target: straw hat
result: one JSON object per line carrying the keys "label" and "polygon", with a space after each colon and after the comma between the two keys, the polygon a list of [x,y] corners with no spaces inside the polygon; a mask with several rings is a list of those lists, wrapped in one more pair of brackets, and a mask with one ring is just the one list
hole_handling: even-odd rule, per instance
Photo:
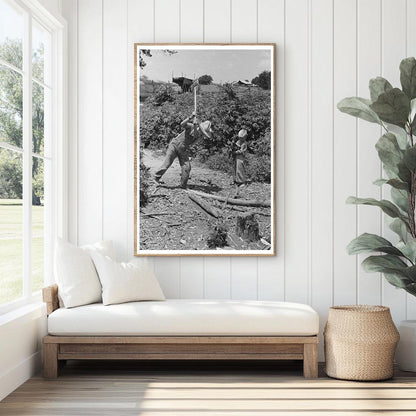
{"label": "straw hat", "polygon": [[211,122],[207,120],[199,124],[199,127],[201,131],[206,137],[211,138],[212,138]]}
{"label": "straw hat", "polygon": [[246,139],[247,137],[247,130],[243,129],[241,129],[238,134],[238,137],[241,139]]}

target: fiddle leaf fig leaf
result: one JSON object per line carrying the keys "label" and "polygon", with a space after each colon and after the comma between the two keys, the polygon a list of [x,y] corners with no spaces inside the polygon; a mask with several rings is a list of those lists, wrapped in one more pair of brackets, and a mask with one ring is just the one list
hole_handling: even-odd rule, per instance
{"label": "fiddle leaf fig leaf", "polygon": [[387,255],[371,256],[368,257],[361,263],[364,270],[368,272],[383,272],[387,269],[390,271],[396,271],[401,274],[403,273],[403,269],[407,268],[407,264],[402,260],[398,257],[394,255],[386,254]]}
{"label": "fiddle leaf fig leaf", "polygon": [[381,186],[387,184],[388,180],[389,179],[380,178],[378,179],[374,181],[373,180],[373,184],[377,186]]}
{"label": "fiddle leaf fig leaf", "polygon": [[402,161],[403,156],[403,152],[400,148],[395,135],[391,132],[387,132],[386,134],[382,135],[378,141],[375,146],[378,153],[379,157],[385,167],[386,166],[389,170],[398,174],[398,169],[397,165]]}
{"label": "fiddle leaf fig leaf", "polygon": [[386,183],[396,189],[400,190],[409,191],[409,184],[398,179],[388,179]]}
{"label": "fiddle leaf fig leaf", "polygon": [[415,98],[411,100],[410,105],[410,113],[408,118],[411,123],[412,121],[412,125],[413,124],[416,118],[416,98]]}
{"label": "fiddle leaf fig leaf", "polygon": [[393,272],[388,273],[384,272],[383,274],[387,281],[392,285],[398,288],[402,288],[404,289],[408,286],[412,284],[412,281],[409,279]]}
{"label": "fiddle leaf fig leaf", "polygon": [[408,266],[403,272],[412,282],[416,282],[416,266]]}
{"label": "fiddle leaf fig leaf", "polygon": [[347,251],[350,255],[368,252],[383,252],[389,254],[400,256],[403,256],[403,254],[399,249],[395,247],[387,240],[380,236],[374,234],[364,233],[357,237],[349,243],[347,247]]}
{"label": "fiddle leaf fig leaf", "polygon": [[413,57],[407,58],[402,60],[400,64],[400,80],[402,87],[403,92],[411,99],[416,98],[416,59]]}
{"label": "fiddle leaf fig leaf", "polygon": [[387,200],[378,200],[371,198],[360,198],[351,196],[347,199],[346,203],[353,204],[357,204],[375,206],[380,207],[384,213],[393,218],[401,218],[403,221],[405,218],[400,212],[399,208],[391,202]]}
{"label": "fiddle leaf fig leaf", "polygon": [[409,146],[409,145],[406,133],[402,130],[394,132],[395,137],[396,135],[397,142],[400,148],[400,149],[405,150],[410,147]]}
{"label": "fiddle leaf fig leaf", "polygon": [[413,283],[409,285],[404,288],[404,290],[405,290],[410,294],[414,296],[416,296],[416,283]]}
{"label": "fiddle leaf fig leaf", "polygon": [[371,256],[365,259],[362,263],[363,269],[367,272],[381,272],[391,284],[399,288],[403,288],[415,282],[416,276],[416,266],[409,266],[397,256],[386,254],[387,255]]}
{"label": "fiddle leaf fig leaf", "polygon": [[342,100],[338,103],[337,107],[340,111],[345,113],[362,119],[370,122],[375,123],[382,125],[380,118],[374,110],[370,108],[371,101],[363,98],[357,97],[347,97]]}
{"label": "fiddle leaf fig leaf", "polygon": [[393,201],[401,210],[407,214],[408,214],[409,206],[409,202],[407,192],[403,191],[404,190],[399,190],[395,188],[391,188],[391,196]]}
{"label": "fiddle leaf fig leaf", "polygon": [[411,122],[412,134],[414,136],[416,136],[416,98],[415,98],[411,100],[410,108],[411,108],[409,116],[409,122]]}
{"label": "fiddle leaf fig leaf", "polygon": [[410,101],[407,95],[397,88],[393,88],[393,89],[381,94],[375,102],[370,105],[370,108],[375,111],[381,120],[385,122],[399,126],[403,128],[407,122],[410,109]]}
{"label": "fiddle leaf fig leaf", "polygon": [[408,183],[410,187],[411,181],[411,173],[409,169],[406,165],[404,161],[402,161],[397,165],[398,171],[398,175],[400,179],[404,182]]}
{"label": "fiddle leaf fig leaf", "polygon": [[399,218],[395,218],[390,222],[389,227],[392,231],[398,235],[401,241],[405,242],[408,238],[408,228],[406,224],[401,220]]}
{"label": "fiddle leaf fig leaf", "polygon": [[369,87],[371,99],[372,103],[373,102],[377,101],[378,97],[383,93],[387,92],[394,88],[392,86],[386,79],[382,77],[377,77],[375,78],[370,80],[369,83]]}
{"label": "fiddle leaf fig leaf", "polygon": [[401,242],[396,245],[396,248],[399,250],[414,264],[416,263],[416,239],[412,239],[407,242],[408,243]]}
{"label": "fiddle leaf fig leaf", "polygon": [[403,160],[406,167],[412,172],[416,170],[416,146],[406,149]]}
{"label": "fiddle leaf fig leaf", "polygon": [[373,184],[379,186],[388,185],[393,186],[391,187],[401,190],[405,190],[407,193],[409,190],[409,184],[400,180],[401,179],[387,179],[381,178],[374,181]]}

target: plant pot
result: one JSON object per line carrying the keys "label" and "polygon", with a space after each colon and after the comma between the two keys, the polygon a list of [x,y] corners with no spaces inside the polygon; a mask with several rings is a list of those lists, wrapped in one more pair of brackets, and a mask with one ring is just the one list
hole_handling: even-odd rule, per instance
{"label": "plant pot", "polygon": [[384,380],[393,377],[393,361],[395,349],[399,338],[399,334],[392,320],[389,308],[381,306],[354,305],[352,306],[339,306],[330,308],[328,320],[324,332],[325,348],[326,370],[327,375],[334,378],[349,380]]}
{"label": "plant pot", "polygon": [[406,320],[400,322],[398,329],[400,334],[400,341],[397,347],[396,354],[396,360],[398,364],[400,370],[407,371],[416,372],[416,320]]}

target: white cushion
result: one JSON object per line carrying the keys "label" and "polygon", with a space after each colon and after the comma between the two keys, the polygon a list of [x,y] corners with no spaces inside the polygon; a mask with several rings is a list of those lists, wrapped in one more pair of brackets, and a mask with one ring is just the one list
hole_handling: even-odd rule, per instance
{"label": "white cushion", "polygon": [[309,306],[301,304],[282,302],[264,301],[206,300],[181,300],[169,299],[163,302],[137,302],[106,306],[102,304],[93,304],[71,309],[59,309],[53,312],[48,318],[48,329],[50,335],[65,335],[150,336],[224,336],[228,335],[243,336],[274,336],[307,336],[319,334],[319,318],[317,313]]}
{"label": "white cushion", "polygon": [[91,256],[94,262],[102,287],[102,297],[104,305],[118,304],[128,302],[148,300],[165,300],[164,295],[154,274],[146,262],[144,262],[140,265],[135,265],[131,263],[119,263],[113,260],[109,257],[103,255],[98,252],[92,252]]}
{"label": "white cushion", "polygon": [[80,248],[86,251],[91,254],[96,252],[109,257],[112,259],[115,259],[113,244],[114,243],[110,240],[108,241],[100,241],[96,243],[82,246]]}
{"label": "white cushion", "polygon": [[96,271],[90,255],[91,252],[101,252],[107,255],[112,255],[112,242],[100,242],[96,244],[79,248],[58,238],[56,245],[55,254],[55,277],[58,288],[59,294],[66,308],[70,308],[97,302],[101,302],[101,285]]}

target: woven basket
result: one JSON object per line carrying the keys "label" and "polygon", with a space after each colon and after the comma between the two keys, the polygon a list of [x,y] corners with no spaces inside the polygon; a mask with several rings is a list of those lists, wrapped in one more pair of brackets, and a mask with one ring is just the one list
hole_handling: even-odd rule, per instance
{"label": "woven basket", "polygon": [[334,378],[349,380],[384,380],[393,377],[393,361],[395,349],[399,339],[399,333],[392,320],[389,307],[380,306],[358,305],[354,306],[339,306],[330,308],[328,320],[324,332],[326,368],[327,375]]}

